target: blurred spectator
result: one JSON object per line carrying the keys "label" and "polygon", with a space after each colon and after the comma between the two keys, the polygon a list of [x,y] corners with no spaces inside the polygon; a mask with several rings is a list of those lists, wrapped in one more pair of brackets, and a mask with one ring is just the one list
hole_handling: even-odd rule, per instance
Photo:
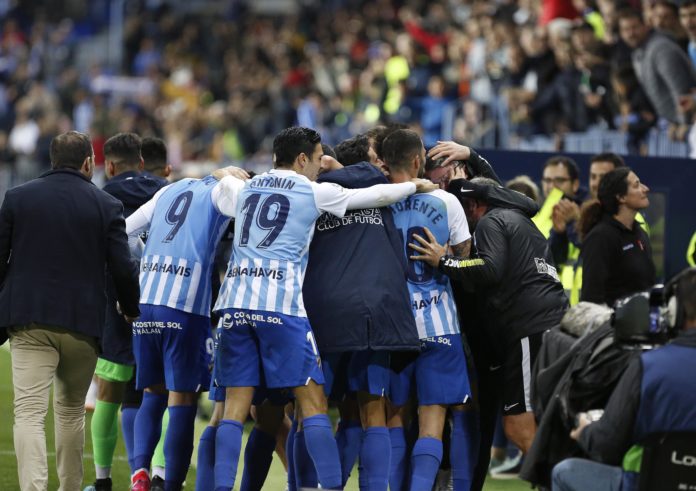
{"label": "blurred spectator", "polygon": [[535,182],[527,175],[519,175],[505,183],[505,186],[510,189],[520,192],[537,203],[539,203],[540,198],[539,193],[539,189]]}
{"label": "blurred spectator", "polygon": [[615,105],[617,110],[614,122],[615,127],[627,134],[627,147],[630,154],[646,155],[647,151],[646,139],[650,128],[656,124],[657,116],[651,103],[640,84],[631,65],[625,65],[615,69],[612,75],[612,85]]}
{"label": "blurred spectator", "polygon": [[686,32],[689,40],[688,47],[688,53],[695,68],[696,68],[696,0],[684,0],[681,4],[679,9],[680,21]]}
{"label": "blurred spectator", "polygon": [[652,9],[652,27],[656,30],[668,36],[684,49],[686,50],[689,40],[684,28],[680,23],[678,6],[674,2],[663,0],[659,0],[654,5]]}
{"label": "blurred spectator", "polygon": [[644,23],[640,14],[634,10],[626,9],[619,14],[619,25],[621,38],[632,50],[632,58],[637,77],[654,107],[659,117],[663,118],[672,123],[685,123],[685,116],[680,109],[679,102],[680,97],[690,94],[691,90],[696,87],[696,75],[687,56],[673,41],[657,32],[651,32]]}

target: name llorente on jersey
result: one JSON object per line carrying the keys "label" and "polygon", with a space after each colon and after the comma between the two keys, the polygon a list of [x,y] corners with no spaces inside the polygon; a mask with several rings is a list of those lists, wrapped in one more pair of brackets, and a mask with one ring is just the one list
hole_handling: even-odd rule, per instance
{"label": "name llorente on jersey", "polygon": [[433,224],[436,224],[445,217],[440,210],[424,200],[419,199],[417,196],[413,198],[408,198],[400,202],[395,203],[390,207],[396,212],[401,212],[409,210],[415,211],[421,213],[429,218]]}
{"label": "name llorente on jersey", "polygon": [[270,176],[266,177],[261,177],[253,179],[249,183],[249,188],[271,188],[286,189],[290,190],[294,188],[296,183],[292,180],[286,178],[274,176]]}
{"label": "name llorente on jersey", "polygon": [[228,271],[227,276],[229,278],[240,276],[266,277],[282,281],[285,275],[283,270],[270,268],[256,267],[242,267],[236,266]]}
{"label": "name llorente on jersey", "polygon": [[174,265],[170,263],[146,262],[142,262],[142,272],[148,272],[167,273],[182,276],[187,278],[191,276],[191,268],[178,265]]}

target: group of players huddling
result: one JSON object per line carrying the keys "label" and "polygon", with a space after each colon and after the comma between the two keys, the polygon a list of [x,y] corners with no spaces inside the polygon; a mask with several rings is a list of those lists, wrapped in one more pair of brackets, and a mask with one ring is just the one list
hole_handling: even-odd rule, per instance
{"label": "group of players huddling", "polygon": [[[160,188],[125,220],[132,252],[140,258],[140,318],[132,325],[132,348],[136,366],[135,385],[145,392],[132,422],[132,442],[128,446],[133,490],[181,489],[192,455],[198,392],[209,389],[216,408],[198,446],[197,491],[234,489],[245,423],[251,413],[257,421],[245,449],[242,490],[261,489],[278,442],[284,439],[289,490],[311,487],[343,489],[358,455],[360,490],[432,490],[443,456],[443,428],[451,422],[449,457],[453,490],[469,490],[478,451],[476,420],[460,323],[449,279],[444,272],[419,259],[431,243],[448,244],[450,254],[465,260],[471,249],[471,235],[464,210],[458,198],[423,178],[427,154],[419,135],[410,129],[381,127],[337,145],[338,160],[313,129],[294,127],[281,131],[273,141],[273,170],[253,177],[235,166],[221,169],[202,179],[184,179]],[[224,278],[217,292],[216,250],[232,219],[234,224],[232,249]],[[168,408],[169,423],[164,437],[165,477],[151,476],[152,457],[160,437],[162,417]],[[327,411],[329,398],[340,405],[342,418],[335,435]],[[448,141],[429,151],[435,158],[451,158],[457,145]],[[219,318],[213,350],[211,340],[211,307]],[[141,186],[146,176],[133,176],[121,185]],[[418,427],[416,440],[407,445],[408,426]],[[293,420],[286,439],[282,428],[286,413]],[[109,476],[99,476],[94,489],[104,489]],[[359,424],[348,420],[351,406]]]}

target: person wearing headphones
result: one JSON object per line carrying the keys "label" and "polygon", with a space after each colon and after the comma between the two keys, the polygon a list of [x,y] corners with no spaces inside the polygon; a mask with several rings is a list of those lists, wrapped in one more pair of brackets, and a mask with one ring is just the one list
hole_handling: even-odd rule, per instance
{"label": "person wearing headphones", "polygon": [[602,416],[598,421],[592,423],[584,412],[578,416],[578,425],[571,434],[591,460],[573,458],[564,460],[554,467],[552,475],[553,491],[600,490],[615,490],[630,491],[637,490],[643,449],[641,445],[650,435],[668,432],[696,432],[696,359],[696,268],[692,267],[683,271],[665,287],[665,295],[669,297],[670,325],[678,331],[676,337],[665,346],[646,352],[635,358],[627,368],[609,400]]}

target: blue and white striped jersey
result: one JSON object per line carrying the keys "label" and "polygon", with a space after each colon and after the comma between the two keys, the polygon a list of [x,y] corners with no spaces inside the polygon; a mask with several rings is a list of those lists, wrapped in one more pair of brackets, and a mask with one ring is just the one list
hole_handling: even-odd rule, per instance
{"label": "blue and white striped jersey", "polygon": [[149,226],[149,234],[141,259],[140,286],[141,292],[140,303],[163,306],[203,316],[210,316],[212,291],[211,276],[216,247],[236,207],[236,197],[244,182],[229,176],[219,181],[209,176],[203,179],[184,179],[162,189],[127,221],[127,230],[131,237]]}
{"label": "blue and white striped jersey", "polygon": [[309,246],[314,233],[315,222],[323,211],[342,217],[347,209],[377,206],[379,200],[389,199],[385,204],[390,204],[412,193],[415,186],[410,183],[403,185],[380,185],[381,195],[370,188],[359,190],[348,190],[334,184],[324,183],[318,184],[291,170],[274,169],[248,181],[239,196],[239,208],[235,226],[233,253],[214,309],[240,308],[273,312],[302,317],[306,317],[302,293],[302,288]]}
{"label": "blue and white striped jersey", "polygon": [[[427,227],[439,243],[460,244],[471,237],[463,209],[457,198],[441,189],[425,194],[415,194],[391,206],[395,223],[403,239],[405,251],[407,257],[416,253],[406,244],[414,242],[413,234],[425,235],[422,228]],[[458,318],[449,278],[422,261],[415,261],[408,259],[408,285],[411,296],[412,306],[420,338],[460,333]]]}

